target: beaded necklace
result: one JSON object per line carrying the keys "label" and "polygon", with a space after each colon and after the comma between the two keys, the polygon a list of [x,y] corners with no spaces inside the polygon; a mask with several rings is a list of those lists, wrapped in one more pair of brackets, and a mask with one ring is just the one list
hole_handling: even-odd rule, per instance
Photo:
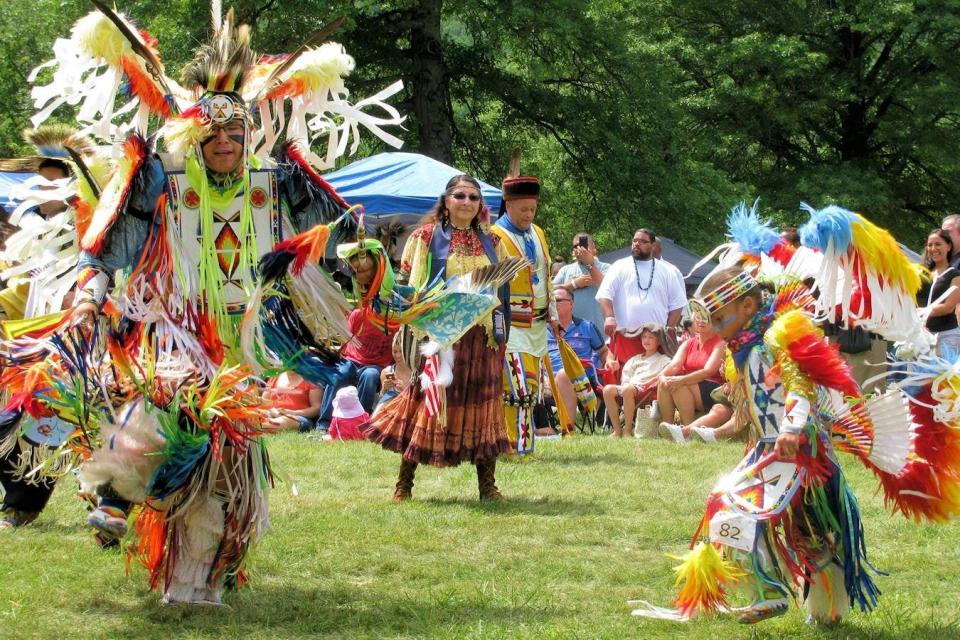
{"label": "beaded necklace", "polygon": [[773,321],[774,315],[773,307],[775,300],[772,296],[753,317],[745,328],[739,331],[726,343],[738,368],[742,366],[749,352],[751,347],[762,342],[765,333]]}
{"label": "beaded necklace", "polygon": [[652,259],[651,269],[648,282],[646,288],[641,285],[638,266],[637,267],[638,260],[634,259],[633,263],[634,265],[637,285],[640,292],[646,292],[651,288],[654,277],[656,265],[656,259]]}

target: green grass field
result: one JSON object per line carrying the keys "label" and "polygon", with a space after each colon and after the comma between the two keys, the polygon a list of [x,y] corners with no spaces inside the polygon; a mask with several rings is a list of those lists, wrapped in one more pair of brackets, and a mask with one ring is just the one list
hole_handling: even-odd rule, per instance
{"label": "green grass field", "polygon": [[723,638],[960,638],[960,525],[918,526],[884,512],[872,478],[852,459],[846,465],[862,503],[871,561],[890,576],[876,579],[884,595],[873,614],[852,613],[834,630],[806,627],[801,611],[748,628],[729,620],[703,619],[684,625],[631,618],[627,599],[638,598],[665,605],[672,599],[672,560],[665,555],[682,553],[700,516],[705,496],[716,477],[739,460],[742,444],[677,446],[661,441],[627,441],[595,436],[541,443],[533,460],[499,462],[497,482],[509,501],[501,504],[478,503],[474,468],[420,469],[412,502],[398,506],[389,501],[400,457],[367,443],[321,443],[293,434],[273,438],[272,456],[295,481],[300,495],[280,484],[272,495],[273,532],[262,541],[251,562],[253,587],[226,596],[232,609],[164,608],[159,593],[147,591],[144,571],[135,565],[127,577],[122,554],[96,548],[70,481],[60,485],[49,508],[31,527],[0,532],[0,638]]}

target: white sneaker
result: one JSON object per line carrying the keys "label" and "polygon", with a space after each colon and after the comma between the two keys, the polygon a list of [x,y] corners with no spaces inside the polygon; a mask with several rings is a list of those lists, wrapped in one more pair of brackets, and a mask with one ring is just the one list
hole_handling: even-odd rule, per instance
{"label": "white sneaker", "polygon": [[688,441],[684,438],[681,425],[664,422],[661,422],[659,426],[658,433],[663,438],[671,439],[678,444],[686,444]]}
{"label": "white sneaker", "polygon": [[655,422],[659,422],[662,418],[659,406],[657,401],[653,400],[648,410],[650,419]]}
{"label": "white sneaker", "polygon": [[709,444],[713,444],[717,442],[716,437],[712,428],[694,426],[690,429],[698,439],[704,443]]}

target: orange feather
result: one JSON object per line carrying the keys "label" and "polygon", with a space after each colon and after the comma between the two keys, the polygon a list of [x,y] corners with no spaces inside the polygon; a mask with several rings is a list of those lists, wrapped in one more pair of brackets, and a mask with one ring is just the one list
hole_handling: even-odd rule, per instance
{"label": "orange feather", "polygon": [[123,56],[120,61],[123,70],[129,80],[130,93],[138,97],[142,105],[146,105],[151,113],[167,119],[171,114],[171,107],[164,94],[135,57]]}

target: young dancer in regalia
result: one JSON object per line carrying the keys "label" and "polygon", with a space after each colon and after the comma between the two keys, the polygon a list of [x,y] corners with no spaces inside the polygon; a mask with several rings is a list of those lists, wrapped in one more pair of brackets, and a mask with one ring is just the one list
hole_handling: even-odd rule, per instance
{"label": "young dancer in regalia", "polygon": [[[74,207],[81,209],[88,205],[83,196],[99,189],[92,170],[101,175],[107,166],[94,157],[95,149],[89,139],[79,135],[74,128],[64,125],[45,125],[24,131],[24,139],[36,148],[36,154],[0,162],[0,170],[36,174],[24,183],[15,196],[20,202],[8,218],[11,234],[5,238],[0,256],[3,266],[0,276],[6,286],[0,293],[0,304],[3,308],[3,337],[16,339],[63,317],[71,305],[78,254],[75,244]],[[0,480],[4,495],[0,527],[15,527],[31,523],[44,508],[54,489],[55,479],[44,474],[33,474],[34,469],[45,462],[73,428],[57,417],[34,418],[19,409],[0,413]],[[66,459],[48,463],[49,470],[60,472],[70,468]]]}
{"label": "young dancer in regalia", "polygon": [[[737,410],[747,417],[751,430],[751,449],[735,470],[720,480],[711,494],[694,542],[703,538],[678,566],[677,610],[661,609],[645,603],[634,615],[683,620],[703,611],[733,614],[743,623],[752,623],[787,612],[790,598],[801,597],[813,623],[835,623],[852,605],[868,611],[875,607],[880,593],[868,558],[865,531],[857,501],[836,459],[835,450],[854,454],[880,478],[888,505],[910,517],[941,521],[960,513],[959,432],[934,409],[929,388],[940,385],[930,373],[922,402],[912,402],[898,388],[865,399],[836,347],[828,342],[812,318],[826,314],[879,331],[883,326],[899,340],[912,341],[915,348],[929,348],[929,340],[915,329],[923,324],[910,301],[920,282],[917,270],[903,258],[890,235],[854,213],[833,206],[817,213],[801,231],[806,246],[793,255],[753,213],[741,206],[732,217],[732,234],[740,251],[704,280],[690,310],[709,320],[728,345],[727,375]],[[750,596],[747,606],[732,609],[726,597],[735,585]],[[815,277],[817,298],[813,297],[807,276]],[[854,292],[836,283],[840,272]]]}

